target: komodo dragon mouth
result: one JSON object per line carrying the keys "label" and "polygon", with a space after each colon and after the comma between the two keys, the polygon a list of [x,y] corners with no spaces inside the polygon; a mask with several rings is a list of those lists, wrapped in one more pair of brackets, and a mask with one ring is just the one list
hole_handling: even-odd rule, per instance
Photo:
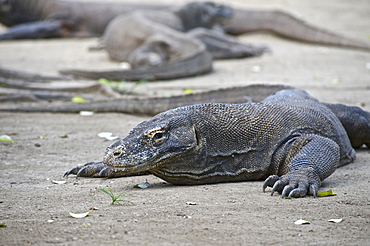
{"label": "komodo dragon mouth", "polygon": [[135,164],[134,166],[126,167],[128,166],[124,167],[111,166],[106,163],[103,163],[107,165],[110,172],[125,174],[126,173],[132,173],[144,171],[149,171],[150,169],[150,168],[147,164],[147,162],[139,164]]}

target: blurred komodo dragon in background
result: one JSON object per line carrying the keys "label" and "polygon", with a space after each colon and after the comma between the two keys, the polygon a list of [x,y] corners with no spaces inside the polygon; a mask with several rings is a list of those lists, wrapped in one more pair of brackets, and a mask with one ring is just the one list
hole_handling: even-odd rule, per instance
{"label": "blurred komodo dragon in background", "polygon": [[84,177],[122,177],[149,172],[173,184],[189,185],[256,180],[265,179],[263,187],[273,186],[272,193],[278,191],[285,197],[304,197],[307,193],[316,196],[322,181],[333,173],[337,167],[350,163],[355,159],[355,152],[351,146],[359,147],[365,144],[370,148],[370,113],[359,108],[336,104],[324,104],[311,97],[304,90],[295,89],[280,91],[258,103],[231,104],[211,103],[186,106],[170,110],[159,114],[147,121],[142,122],[131,130],[127,137],[114,143],[107,148],[103,162],[93,162],[77,166],[66,172],[65,176],[72,174]]}
{"label": "blurred komodo dragon in background", "polygon": [[[202,41],[215,58],[231,58],[260,55],[265,49],[241,44],[224,34],[238,35],[253,31],[269,31],[285,37],[306,42],[369,50],[369,45],[365,43],[339,35],[318,27],[314,27],[288,13],[278,10],[259,10],[232,8],[207,2],[197,2],[196,6],[212,6],[201,9],[201,14],[196,16],[206,18],[189,18],[193,12],[187,6],[192,5],[155,4],[112,2],[86,2],[47,0],[31,0],[27,1],[13,0],[0,0],[0,22],[10,27],[6,33],[0,35],[0,39],[101,36],[106,31],[104,38],[106,48],[113,59],[128,60],[135,69],[131,71],[105,71],[101,72],[68,70],[61,72],[89,78],[98,78],[135,80],[144,79],[152,80],[161,79],[171,79],[209,72],[211,68],[211,57],[206,53],[198,40]],[[126,29],[131,32],[131,41],[127,47],[122,39],[126,36],[119,33],[119,25],[131,23]],[[187,36],[178,32],[186,32],[198,27],[203,28],[202,31],[190,32]],[[138,27],[139,31],[144,31],[145,38],[139,37],[138,31],[134,27]],[[123,55],[120,47],[128,48]],[[183,50],[179,51],[178,43],[182,44]],[[216,30],[211,30],[213,24],[217,26]],[[112,27],[107,29],[109,22]],[[153,35],[154,31],[161,34]],[[133,45],[135,39],[139,42]],[[196,51],[189,52],[192,48]]]}
{"label": "blurred komodo dragon in background", "polygon": [[214,26],[221,23],[232,15],[232,9],[223,5],[219,5],[209,2],[190,2],[172,10],[137,10],[127,14],[118,16],[109,23],[102,38],[104,47],[108,52],[111,59],[118,61],[127,61],[133,70],[104,72],[73,70],[62,70],[61,74],[93,79],[106,78],[112,80],[162,80],[193,76],[210,72],[212,68],[212,59],[237,58],[261,55],[267,49],[263,47],[245,45],[237,42],[230,36],[218,31],[210,30]]}

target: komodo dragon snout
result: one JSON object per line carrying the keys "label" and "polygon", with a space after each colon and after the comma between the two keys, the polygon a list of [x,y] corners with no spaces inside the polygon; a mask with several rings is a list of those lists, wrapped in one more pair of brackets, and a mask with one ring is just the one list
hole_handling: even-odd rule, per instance
{"label": "komodo dragon snout", "polygon": [[180,115],[169,120],[165,118],[158,120],[158,118],[143,122],[138,125],[129,133],[127,137],[114,143],[107,148],[103,163],[107,165],[110,172],[129,173],[153,170],[157,168],[164,169],[167,164],[170,164],[168,160],[177,160],[178,163],[187,156],[187,153],[197,151],[198,141],[196,130],[188,117]]}

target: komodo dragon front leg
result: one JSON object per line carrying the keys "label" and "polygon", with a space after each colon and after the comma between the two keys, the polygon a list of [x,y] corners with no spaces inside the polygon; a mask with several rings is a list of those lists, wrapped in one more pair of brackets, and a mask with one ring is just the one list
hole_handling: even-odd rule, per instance
{"label": "komodo dragon front leg", "polygon": [[307,193],[316,197],[318,190],[321,185],[321,181],[333,173],[340,162],[340,148],[338,144],[331,139],[313,134],[298,136],[290,146],[287,156],[282,165],[287,168],[284,171],[280,170],[281,176],[275,174],[268,177],[264,182],[263,187],[263,192],[268,186],[272,187],[271,195],[276,191],[282,194],[282,197],[304,197]]}
{"label": "komodo dragon front leg", "polygon": [[[116,177],[149,172],[173,184],[188,185],[255,180],[265,179],[263,187],[273,186],[272,193],[279,191],[283,196],[302,197],[309,193],[315,196],[323,180],[334,172],[337,167],[352,162],[355,158],[355,153],[351,146],[346,132],[335,113],[327,107],[301,90],[285,90],[270,96],[260,103],[228,104],[211,103],[186,106],[167,111],[137,125],[126,137],[108,147],[103,161],[78,166],[66,172],[65,176],[72,174],[88,177]],[[365,134],[370,131],[370,112],[348,107],[341,111],[342,105],[337,111],[342,113],[341,120],[347,119],[358,131]],[[370,143],[370,135],[361,135],[358,145]],[[351,118],[354,112],[363,119],[364,124],[357,125],[357,118]],[[351,137],[357,138],[358,134]]]}
{"label": "komodo dragon front leg", "polygon": [[[308,180],[299,174],[297,175],[294,168],[302,165],[302,156],[310,156],[309,153],[317,153],[321,159],[325,160],[329,153],[335,153],[338,151],[335,145],[327,139],[317,139],[318,143],[310,140],[305,146],[300,148],[300,153],[296,155],[292,161],[293,164],[287,172],[288,173],[279,178],[277,175],[271,175],[264,183],[263,190],[268,186],[273,187],[271,192],[274,193],[276,191],[282,193],[282,196],[298,197],[305,193],[304,187],[310,186],[309,192],[315,195],[318,189],[317,185],[321,182],[317,180],[308,185]],[[370,112],[365,111],[358,107],[348,106],[341,104],[336,104],[322,103],[332,111],[342,124],[348,136],[352,147],[359,148],[365,145],[370,149]],[[315,170],[310,168],[305,172],[310,174],[310,180],[314,181],[315,173],[330,173],[322,170]],[[341,166],[349,162],[352,157],[350,156],[343,156],[344,161],[338,162],[337,166]],[[307,162],[311,164],[318,160],[318,159],[314,159]],[[326,160],[327,163],[333,160]],[[325,179],[320,176],[320,180]],[[320,145],[320,149],[316,148]],[[293,172],[296,175],[292,175]]]}

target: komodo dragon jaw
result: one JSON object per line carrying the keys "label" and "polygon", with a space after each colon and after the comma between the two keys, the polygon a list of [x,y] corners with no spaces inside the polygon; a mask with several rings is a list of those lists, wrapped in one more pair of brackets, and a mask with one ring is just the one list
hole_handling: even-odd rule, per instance
{"label": "komodo dragon jaw", "polygon": [[189,118],[179,116],[176,120],[170,119],[158,120],[158,118],[154,118],[148,121],[145,121],[136,126],[125,138],[114,143],[106,149],[106,153],[103,159],[103,163],[108,166],[109,172],[127,174],[148,171],[165,168],[164,166],[171,160],[179,160],[189,152],[194,153],[194,149],[198,146],[196,131],[191,123]]}

